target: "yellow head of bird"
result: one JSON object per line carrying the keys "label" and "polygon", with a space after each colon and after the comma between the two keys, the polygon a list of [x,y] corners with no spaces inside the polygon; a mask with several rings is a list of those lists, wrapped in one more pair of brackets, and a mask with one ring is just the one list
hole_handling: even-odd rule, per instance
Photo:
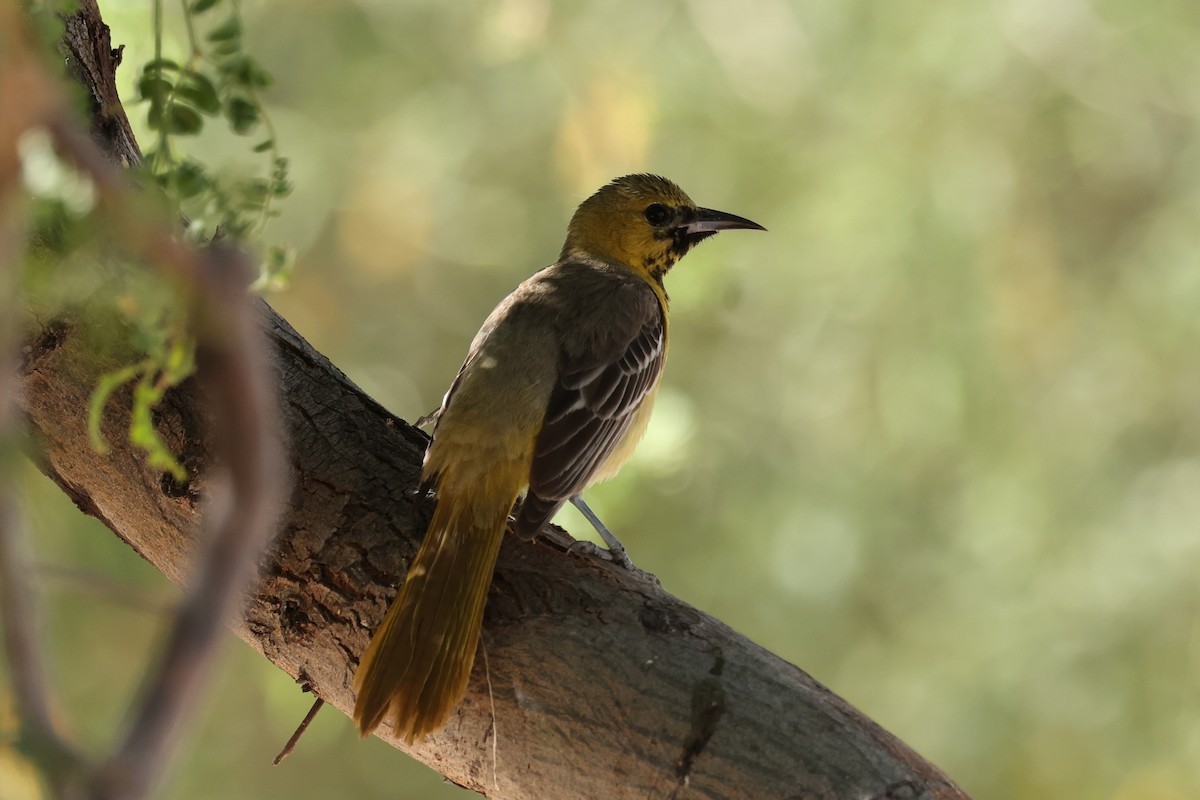
{"label": "yellow head of bird", "polygon": [[572,217],[561,259],[592,257],[629,267],[660,283],[666,272],[696,244],[722,230],[739,228],[765,230],[762,226],[742,217],[697,206],[680,187],[663,177],[645,174],[636,174],[615,179],[583,202]]}

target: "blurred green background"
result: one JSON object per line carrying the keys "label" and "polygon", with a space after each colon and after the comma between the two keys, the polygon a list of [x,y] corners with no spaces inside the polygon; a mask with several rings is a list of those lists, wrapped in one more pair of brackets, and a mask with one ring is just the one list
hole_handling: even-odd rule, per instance
{"label": "blurred green background", "polygon": [[[270,301],[316,346],[387,407],[410,420],[436,406],[484,315],[521,279],[555,258],[573,206],[610,177],[643,170],[675,179],[698,201],[766,224],[769,234],[727,234],[695,251],[670,276],[674,343],[658,410],[641,452],[619,478],[589,494],[595,508],[664,587],[806,669],[948,772],[977,798],[1167,800],[1200,797],[1200,62],[1200,5],[1182,0],[1034,0],[951,4],[763,0],[601,3],[266,0],[244,6],[250,47],[277,80],[265,95],[297,188],[268,234],[299,248],[293,287]],[[281,674],[238,642],[227,648],[201,723],[162,794],[163,798],[464,797],[464,793],[375,740],[361,744],[347,720],[327,710],[283,767],[269,763],[310,702]],[[46,577],[43,595],[58,676],[82,740],[95,745],[110,739],[162,621],[162,612],[119,603],[77,581]],[[32,471],[23,478],[41,561],[82,566],[169,602],[173,589]],[[150,13],[143,1],[101,2],[116,44],[125,43],[124,96],[153,49]],[[192,152],[236,171],[248,148],[211,125]],[[167,54],[183,52],[183,28],[167,17]],[[144,105],[128,109],[146,144]],[[559,521],[581,536],[587,524],[564,512]]]}

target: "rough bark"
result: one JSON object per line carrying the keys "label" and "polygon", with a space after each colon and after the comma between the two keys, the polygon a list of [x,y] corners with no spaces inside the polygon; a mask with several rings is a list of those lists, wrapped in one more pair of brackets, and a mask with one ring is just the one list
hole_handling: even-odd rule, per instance
{"label": "rough bark", "polygon": [[[406,750],[458,784],[496,798],[961,798],[967,795],[931,764],[803,672],[635,574],[595,559],[566,553],[567,537],[557,530],[531,543],[505,541],[488,601],[483,642],[466,699],[442,732]],[[272,345],[294,486],[278,540],[260,564],[262,577],[235,632],[274,663],[344,713],[352,709],[352,672],[418,545],[431,505],[415,493],[426,436],[373,402],[264,303],[264,324]],[[36,443],[38,465],[88,514],[95,516],[174,582],[185,581],[194,554],[210,449],[203,436],[203,401],[190,385],[170,394],[159,415],[159,427],[193,477],[183,487],[153,471],[125,441],[128,403],[119,395],[109,405],[104,425],[113,452],[102,456],[89,447],[85,411],[98,374],[114,365],[98,354],[85,322],[68,315],[31,332],[20,374],[20,404]],[[68,25],[64,53],[112,52],[93,2],[82,2],[80,24]],[[121,114],[111,76],[115,64],[104,70],[76,69],[104,114]],[[117,161],[137,161],[129,126],[108,120],[92,127]]]}

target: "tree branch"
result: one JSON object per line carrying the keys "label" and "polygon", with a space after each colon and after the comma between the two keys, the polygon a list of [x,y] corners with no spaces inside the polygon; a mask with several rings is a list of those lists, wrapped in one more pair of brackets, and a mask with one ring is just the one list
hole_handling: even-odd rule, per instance
{"label": "tree branch", "polygon": [[[444,730],[407,750],[458,784],[497,798],[591,797],[828,798],[961,798],[967,796],[936,768],[802,671],[631,572],[565,552],[569,539],[557,530],[531,543],[504,542],[483,627],[488,660],[477,659],[467,697]],[[282,423],[290,448],[291,493],[278,539],[261,564],[262,580],[234,631],[272,661],[346,714],[353,708],[352,672],[418,545],[431,508],[415,494],[426,437],[365,395],[264,303],[261,319],[282,401]],[[93,351],[83,320],[66,316],[31,332],[20,376],[20,406],[36,439],[39,465],[85,512],[98,518],[172,580],[181,582],[201,542],[199,500],[209,493],[213,446],[203,431],[207,406],[192,384],[170,393],[160,413],[159,431],[187,467],[191,481],[184,490],[156,473],[114,432],[112,453],[101,457],[87,444],[86,405],[98,374],[112,367]],[[111,75],[78,70],[94,97],[116,97]],[[125,431],[128,405],[118,396],[110,405],[105,430]],[[132,163],[131,143],[118,136],[107,139],[114,161]]]}

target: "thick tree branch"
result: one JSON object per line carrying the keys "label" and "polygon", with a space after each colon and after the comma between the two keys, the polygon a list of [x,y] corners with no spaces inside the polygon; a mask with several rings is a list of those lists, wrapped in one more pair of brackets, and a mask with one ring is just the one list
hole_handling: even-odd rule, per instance
{"label": "thick tree branch", "polygon": [[[567,539],[559,531],[532,543],[505,541],[488,603],[484,634],[487,659],[478,658],[467,697],[445,729],[408,751],[459,784],[495,797],[965,798],[949,778],[809,676],[633,573],[565,553]],[[235,632],[268,658],[344,713],[352,709],[351,674],[418,544],[429,512],[429,502],[415,494],[426,437],[369,399],[264,303],[263,320],[282,403],[293,487],[280,537],[261,564],[262,580]],[[114,451],[102,457],[89,447],[85,421],[88,398],[98,374],[112,366],[94,352],[84,321],[66,316],[32,332],[20,376],[20,406],[37,441],[39,465],[86,513],[96,516],[175,582],[184,579],[200,542],[200,500],[209,490],[211,446],[204,436],[205,403],[190,384],[171,394],[160,413],[160,430],[189,470],[190,484],[182,488],[149,469],[136,451],[123,445],[128,405],[115,398],[104,426]],[[111,75],[81,71],[94,97],[115,97]],[[131,142],[108,137],[114,161],[132,161]]]}

